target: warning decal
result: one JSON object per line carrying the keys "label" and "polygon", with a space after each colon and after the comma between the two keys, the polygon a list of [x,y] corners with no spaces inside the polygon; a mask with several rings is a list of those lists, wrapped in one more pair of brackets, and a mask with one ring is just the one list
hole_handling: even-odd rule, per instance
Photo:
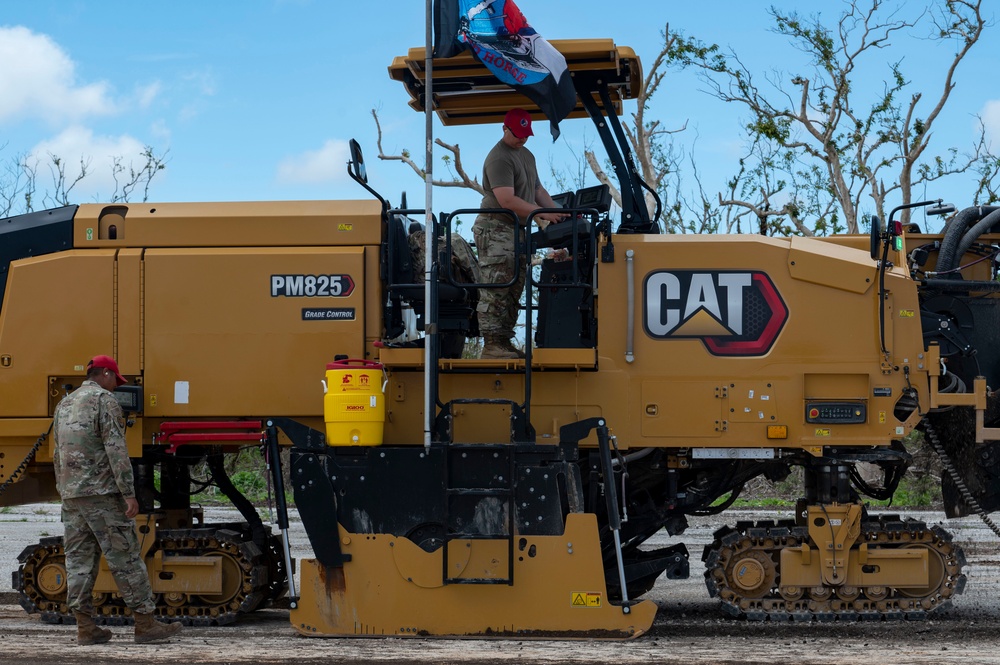
{"label": "warning decal", "polygon": [[602,605],[602,593],[573,592],[571,595],[571,606],[585,608],[600,608]]}

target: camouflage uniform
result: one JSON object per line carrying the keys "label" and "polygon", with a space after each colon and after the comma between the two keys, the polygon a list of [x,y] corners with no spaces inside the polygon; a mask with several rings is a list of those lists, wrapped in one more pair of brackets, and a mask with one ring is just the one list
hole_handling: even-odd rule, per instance
{"label": "camouflage uniform", "polygon": [[[505,284],[512,281],[517,267],[515,260],[515,243],[519,234],[523,240],[523,231],[511,221],[487,215],[479,215],[473,226],[473,234],[479,254],[479,266],[482,283]],[[519,304],[524,288],[527,270],[526,254],[522,251],[519,257],[521,266],[516,279],[510,288],[482,288],[479,293],[478,313],[480,334],[508,340],[513,337],[519,311]]]}
{"label": "camouflage uniform", "polygon": [[[471,245],[463,237],[452,233],[451,278],[460,285],[481,282],[481,273]],[[408,240],[413,268],[413,278],[415,282],[422,283],[424,279],[425,263],[426,232],[421,229],[409,234]],[[466,334],[453,333],[443,333],[439,341],[441,357],[448,358],[461,358],[464,349]],[[478,336],[478,328],[476,318],[479,299],[479,289],[470,288],[471,296],[468,304],[471,309],[469,320],[469,336]],[[448,280],[447,265],[439,267],[439,281],[446,284]],[[438,241],[435,251],[444,251],[445,242],[442,236]]]}
{"label": "camouflage uniform", "polygon": [[[479,327],[487,348],[496,343],[509,350],[513,350],[510,340],[519,314],[519,304],[526,280],[527,256],[523,249],[520,254],[520,270],[515,259],[515,243],[524,239],[524,228],[517,219],[508,215],[483,213],[476,220],[473,226],[473,233],[478,252],[482,283],[505,284],[514,280],[514,273],[519,272],[516,281],[509,287],[480,288],[480,301],[478,307]],[[533,205],[539,183],[534,155],[526,148],[513,149],[502,140],[497,143],[484,160],[483,171],[484,195],[480,206],[483,210],[502,208],[493,191],[497,187],[511,187],[515,196]]]}
{"label": "camouflage uniform", "polygon": [[93,611],[91,595],[98,571],[102,550],[125,603],[134,611],[149,614],[156,610],[146,568],[141,558],[133,520],[126,518],[126,498],[134,497],[134,480],[124,436],[124,417],[120,406],[112,394],[93,381],[86,380],[81,387],[62,400],[56,408],[53,427],[55,447],[53,455],[57,488],[63,500],[62,508],[68,591],[68,606],[71,611],[89,613]]}
{"label": "camouflage uniform", "polygon": [[[452,277],[459,283],[477,283],[481,281],[480,270],[475,256],[469,243],[462,237],[453,233],[451,237],[452,243]],[[416,283],[422,283],[424,279],[425,263],[425,232],[422,228],[408,235],[408,241],[412,259],[414,279]],[[445,280],[447,274],[444,266],[439,267],[440,279]],[[437,250],[444,250],[444,238],[439,239]]]}

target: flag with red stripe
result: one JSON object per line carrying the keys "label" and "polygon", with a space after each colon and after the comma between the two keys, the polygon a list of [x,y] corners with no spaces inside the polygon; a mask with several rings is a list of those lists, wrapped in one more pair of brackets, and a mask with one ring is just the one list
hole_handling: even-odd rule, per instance
{"label": "flag with red stripe", "polygon": [[501,81],[522,93],[536,104],[550,121],[550,128],[554,141],[559,135],[558,123],[572,111],[576,103],[576,93],[564,57],[531,27],[513,0],[435,0],[434,14],[435,32],[434,57],[451,57],[466,48]]}

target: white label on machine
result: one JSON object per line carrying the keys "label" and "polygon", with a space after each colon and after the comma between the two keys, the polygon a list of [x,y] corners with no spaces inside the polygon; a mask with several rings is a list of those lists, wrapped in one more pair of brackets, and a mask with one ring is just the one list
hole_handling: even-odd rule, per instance
{"label": "white label on machine", "polygon": [[773,459],[776,454],[773,448],[760,449],[746,448],[696,448],[691,451],[692,458],[697,459]]}
{"label": "white label on machine", "polygon": [[189,404],[189,381],[176,381],[174,388],[174,404]]}
{"label": "white label on machine", "polygon": [[377,396],[375,395],[371,395],[370,398],[370,407],[375,408],[377,405]]}

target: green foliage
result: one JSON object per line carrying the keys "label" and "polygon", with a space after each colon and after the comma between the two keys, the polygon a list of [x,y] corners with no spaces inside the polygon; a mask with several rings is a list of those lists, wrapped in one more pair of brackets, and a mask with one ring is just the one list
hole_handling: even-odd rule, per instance
{"label": "green foliage", "polygon": [[665,63],[670,66],[685,67],[697,62],[708,62],[712,67],[724,68],[726,59],[720,54],[718,44],[706,44],[695,38],[685,36],[679,33],[673,33],[673,40],[665,31],[661,31],[661,35],[664,39],[666,47],[664,54]]}
{"label": "green foliage", "polygon": [[239,492],[253,502],[266,498],[267,488],[267,484],[264,477],[259,473],[255,471],[244,470],[238,472],[232,476],[231,481]]}
{"label": "green foliage", "polygon": [[[867,497],[861,497],[870,508],[881,509],[890,507],[900,509],[940,509],[942,505],[940,482],[940,467],[936,456],[919,435],[906,441],[907,450],[913,455],[913,463],[899,485],[892,500],[874,500]],[[794,508],[798,499],[803,496],[803,472],[801,467],[795,467],[783,481],[771,482],[759,477],[749,482],[740,497],[733,504],[732,508],[768,508],[775,509]],[[718,499],[713,505],[720,505],[729,495]]]}
{"label": "green foliage", "polygon": [[[872,211],[884,218],[887,197],[909,202],[913,189],[956,174],[978,174],[977,201],[996,201],[1000,175],[1000,163],[980,131],[980,143],[967,152],[951,146],[936,156],[926,149],[933,135],[932,127],[955,84],[952,74],[988,24],[979,11],[981,1],[933,3],[923,11],[910,12],[877,0],[847,0],[832,20],[829,13],[807,16],[771,7],[772,31],[802,55],[801,61],[787,60],[789,71],[750,71],[736,52],[687,50],[681,62],[698,67],[717,99],[745,106],[751,120],[745,125],[747,151],[736,176],[730,181],[728,205],[759,219],[760,233],[822,235],[859,232],[859,219]],[[901,69],[901,61],[886,60],[895,45],[909,39],[926,39],[925,24],[931,23],[939,30],[928,39],[958,49],[945,55],[943,88],[921,71],[923,90],[916,89]],[[883,76],[881,87],[864,83],[873,76]]]}
{"label": "green foliage", "polygon": [[[232,483],[249,501],[259,508],[265,507],[268,501],[268,484],[269,474],[262,454],[255,448],[246,448],[235,454],[227,454],[225,461],[225,468]],[[193,466],[191,472],[192,488],[197,490],[191,497],[192,504],[224,506],[230,506],[231,502],[212,481],[206,462],[202,462]],[[154,488],[160,490],[160,472],[158,468],[154,472]],[[289,506],[293,505],[293,496],[290,488],[286,493],[286,500]],[[272,486],[271,491],[272,502],[274,490]]]}
{"label": "green foliage", "polygon": [[790,508],[794,508],[796,504],[795,500],[778,497],[761,497],[750,499],[737,499],[733,504],[732,508],[736,509],[743,508],[763,508],[767,509]]}
{"label": "green foliage", "polygon": [[747,126],[747,130],[753,135],[755,134],[772,141],[783,142],[789,140],[791,133],[790,121],[786,118],[782,118],[764,115],[759,115],[754,122]]}
{"label": "green foliage", "polygon": [[982,155],[973,168],[977,181],[977,188],[974,198],[975,205],[988,205],[1000,202],[1000,157],[992,155]]}
{"label": "green foliage", "polygon": [[934,508],[941,505],[940,487],[931,487],[904,479],[895,494],[892,501],[884,501],[872,500],[865,502],[872,506],[883,507]]}

